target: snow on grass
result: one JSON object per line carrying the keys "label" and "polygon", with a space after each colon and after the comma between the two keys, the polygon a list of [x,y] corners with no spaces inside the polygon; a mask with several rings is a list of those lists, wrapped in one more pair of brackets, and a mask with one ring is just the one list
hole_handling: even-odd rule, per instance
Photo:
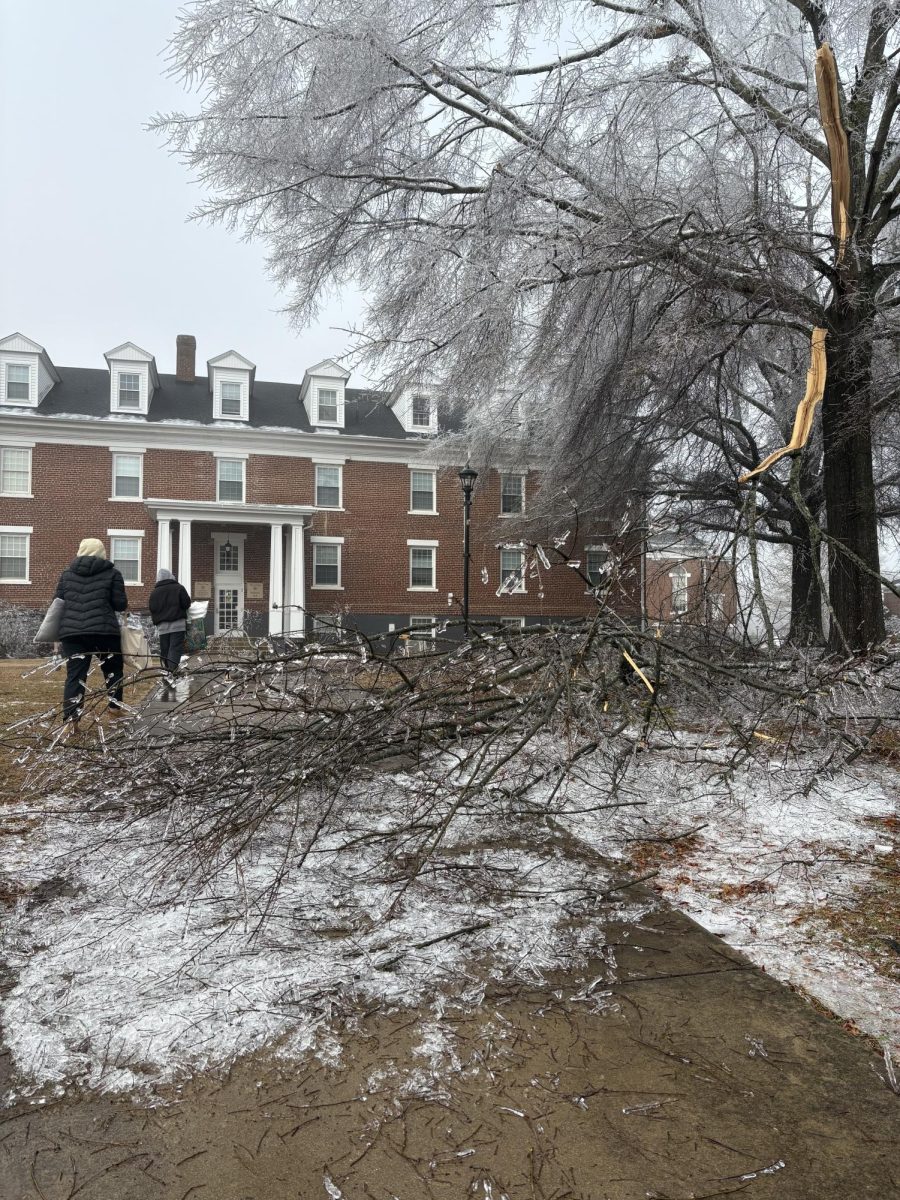
{"label": "snow on grass", "polygon": [[[826,773],[804,760],[793,763],[763,756],[734,768],[730,764],[731,750],[712,748],[695,737],[680,735],[674,746],[639,756],[629,787],[642,798],[640,807],[615,810],[614,816],[578,813],[594,801],[588,769],[566,790],[570,827],[609,858],[633,858],[636,848],[661,851],[646,864],[660,872],[654,883],[670,901],[778,979],[802,988],[819,1002],[900,1055],[900,982],[877,972],[861,948],[850,944],[814,917],[824,906],[852,908],[881,855],[898,849],[872,819],[897,816],[900,779],[898,772],[869,763]],[[692,834],[679,842],[640,842],[644,839],[670,838]]]}
{"label": "snow on grass", "polygon": [[[287,1055],[313,1052],[329,1062],[340,1056],[334,1016],[357,1005],[419,1006],[446,994],[474,1007],[480,1002],[487,977],[540,980],[545,970],[584,960],[603,943],[603,919],[574,929],[557,902],[560,886],[587,892],[602,885],[597,869],[565,858],[550,838],[529,848],[460,849],[454,861],[478,869],[427,873],[405,893],[397,915],[383,921],[398,888],[384,879],[384,863],[368,848],[340,851],[337,837],[289,873],[261,925],[268,887],[283,862],[289,830],[273,826],[264,844],[201,886],[178,871],[161,867],[167,828],[162,823],[50,810],[29,830],[22,807],[5,807],[5,878],[29,889],[6,922],[2,950],[16,983],[3,999],[2,1020],[21,1088],[63,1085],[73,1080],[106,1090],[125,1090],[169,1083],[194,1070],[224,1065],[265,1045]],[[605,903],[604,916],[622,916]]]}
{"label": "snow on grass", "polygon": [[[857,763],[836,773],[810,776],[809,763],[787,764],[770,755],[735,766],[732,749],[684,736],[635,754],[627,772],[619,760],[585,756],[562,787],[543,775],[563,747],[546,739],[495,778],[496,785],[542,776],[530,799],[547,803],[557,827],[576,836],[552,834],[537,815],[516,828],[493,816],[494,798],[484,797],[485,817],[461,819],[435,862],[407,891],[387,920],[404,869],[370,843],[348,835],[388,827],[410,780],[398,775],[350,800],[343,834],[332,832],[297,866],[288,825],[275,825],[228,868],[199,883],[183,861],[165,859],[172,823],[70,811],[52,803],[37,815],[18,804],[0,809],[3,854],[0,882],[14,902],[0,947],[15,980],[0,1013],[22,1091],[79,1081],[105,1090],[150,1089],[265,1047],[287,1056],[314,1053],[327,1063],[339,1060],[341,1020],[361,1005],[410,1006],[436,1013],[422,1029],[405,1086],[426,1094],[453,1065],[453,1051],[438,1026],[444,1001],[476,1009],[490,980],[540,980],[547,971],[575,967],[602,953],[606,920],[639,919],[649,906],[596,901],[610,877],[578,841],[639,871],[658,869],[656,883],[674,903],[777,977],[795,984],[896,1051],[900,1048],[900,986],[876,972],[859,951],[810,918],[822,904],[851,906],[890,835],[869,822],[897,812],[898,774]],[[615,1006],[606,993],[587,987],[583,998],[599,1011]],[[274,902],[267,891],[284,863],[289,867]]]}

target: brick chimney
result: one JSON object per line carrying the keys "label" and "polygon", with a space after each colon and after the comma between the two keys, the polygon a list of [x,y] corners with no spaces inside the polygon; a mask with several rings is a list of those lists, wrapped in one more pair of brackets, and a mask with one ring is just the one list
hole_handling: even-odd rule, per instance
{"label": "brick chimney", "polygon": [[192,335],[178,334],[176,340],[176,380],[184,382],[195,382],[196,338]]}

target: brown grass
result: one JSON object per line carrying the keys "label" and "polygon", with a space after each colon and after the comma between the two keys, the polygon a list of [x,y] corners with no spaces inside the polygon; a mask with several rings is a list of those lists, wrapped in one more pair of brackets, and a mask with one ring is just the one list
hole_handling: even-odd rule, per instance
{"label": "brown grass", "polygon": [[[877,843],[893,847],[889,853],[877,855],[866,883],[855,892],[852,906],[819,906],[803,911],[796,919],[813,924],[821,922],[859,950],[876,971],[894,981],[900,982],[900,818],[889,816],[869,818],[867,822],[877,831]],[[854,856],[847,854],[848,861],[852,861]]]}
{"label": "brown grass", "polygon": [[[18,798],[26,768],[22,760],[24,753],[44,740],[50,740],[59,732],[62,692],[65,674],[63,666],[51,669],[50,659],[0,659],[0,804]],[[126,689],[126,703],[136,703],[146,695],[153,683],[136,683]],[[102,678],[93,673],[88,681],[91,688],[102,684]],[[27,718],[41,718],[46,713],[46,721],[30,720]]]}

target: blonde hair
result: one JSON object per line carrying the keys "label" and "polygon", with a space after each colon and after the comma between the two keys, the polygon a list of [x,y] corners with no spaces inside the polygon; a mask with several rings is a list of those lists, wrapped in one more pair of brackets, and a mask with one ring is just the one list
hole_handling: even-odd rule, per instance
{"label": "blonde hair", "polygon": [[77,553],[77,557],[96,557],[102,559],[106,559],[106,551],[104,545],[99,539],[93,538],[85,538],[80,542]]}

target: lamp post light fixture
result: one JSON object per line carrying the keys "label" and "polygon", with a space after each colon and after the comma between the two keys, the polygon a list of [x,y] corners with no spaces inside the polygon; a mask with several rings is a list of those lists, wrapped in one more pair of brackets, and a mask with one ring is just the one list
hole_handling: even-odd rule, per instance
{"label": "lamp post light fixture", "polygon": [[468,463],[458,472],[463,492],[464,512],[464,542],[463,553],[464,563],[462,612],[465,634],[469,635],[469,584],[470,562],[470,522],[472,495],[477,473]]}

